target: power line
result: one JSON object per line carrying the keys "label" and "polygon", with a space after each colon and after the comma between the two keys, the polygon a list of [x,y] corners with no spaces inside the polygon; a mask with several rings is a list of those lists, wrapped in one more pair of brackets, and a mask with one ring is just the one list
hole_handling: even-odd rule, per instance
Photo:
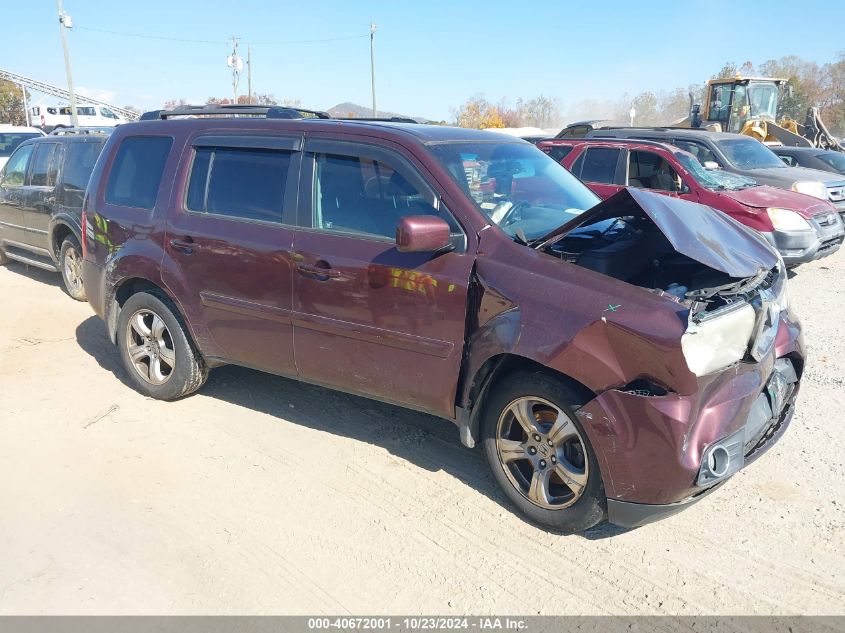
{"label": "power line", "polygon": [[130,33],[75,25],[75,29],[103,33],[113,35],[158,40],[179,42],[188,43],[219,44],[228,44],[228,40],[205,40],[195,39],[177,38],[153,35],[137,33]]}
{"label": "power line", "polygon": [[[80,26],[76,25],[76,29],[118,36],[185,43],[190,43],[222,45],[230,44],[230,40],[208,40],[170,37],[140,33],[135,33],[116,31],[91,27]],[[271,40],[250,42],[251,44],[266,45],[289,45],[302,44],[321,43],[359,39],[370,37],[369,33],[364,34],[344,36],[340,37],[302,40]]]}

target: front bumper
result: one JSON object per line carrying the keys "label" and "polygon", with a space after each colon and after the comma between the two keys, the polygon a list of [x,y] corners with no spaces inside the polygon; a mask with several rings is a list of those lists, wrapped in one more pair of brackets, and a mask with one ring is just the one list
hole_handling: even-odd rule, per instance
{"label": "front bumper", "polygon": [[[633,527],[678,512],[711,492],[739,469],[756,459],[782,435],[792,416],[803,370],[805,351],[799,323],[785,310],[779,317],[779,325],[772,350],[758,362],[741,362],[725,370],[700,378],[698,390],[688,395],[677,394],[653,395],[610,389],[589,402],[576,413],[590,440],[598,460],[607,499],[609,521],[619,525]],[[733,468],[716,478],[702,477],[709,450],[731,437],[742,437]],[[785,382],[772,376],[787,367],[789,390],[777,389]]]}
{"label": "front bumper", "polygon": [[[622,527],[633,528],[648,524],[676,514],[696,503],[718,489],[728,479],[722,479],[717,483],[687,498],[677,502],[662,504],[653,504],[624,501],[607,498],[608,522]],[[779,417],[770,422],[764,429],[764,433],[758,444],[749,451],[744,457],[744,466],[752,463],[776,443],[785,432],[794,415],[797,387],[796,391],[785,405]]]}
{"label": "front bumper", "polygon": [[795,265],[809,262],[832,254],[838,251],[845,239],[845,227],[841,218],[837,218],[835,214],[831,214],[832,220],[828,218],[829,223],[822,225],[814,219],[809,221],[814,229],[802,231],[774,231],[761,233],[780,254],[787,265]]}

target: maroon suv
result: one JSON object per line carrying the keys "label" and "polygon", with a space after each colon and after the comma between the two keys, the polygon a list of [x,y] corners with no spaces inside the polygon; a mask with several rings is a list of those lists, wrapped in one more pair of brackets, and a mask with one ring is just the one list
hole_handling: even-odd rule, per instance
{"label": "maroon suv", "polygon": [[98,161],[85,200],[83,280],[93,309],[104,319],[133,385],[152,398],[175,399],[199,389],[211,368],[232,362],[420,410],[454,421],[466,446],[481,442],[496,479],[523,515],[546,527],[567,532],[584,530],[605,519],[634,527],[676,512],[708,493],[773,444],[791,419],[805,359],[800,326],[788,306],[784,265],[760,236],[707,207],[643,191],[623,191],[603,203],[553,159],[524,141],[487,132],[436,126],[298,118],[287,109],[263,108],[264,117],[180,118],[177,111],[116,129]]}

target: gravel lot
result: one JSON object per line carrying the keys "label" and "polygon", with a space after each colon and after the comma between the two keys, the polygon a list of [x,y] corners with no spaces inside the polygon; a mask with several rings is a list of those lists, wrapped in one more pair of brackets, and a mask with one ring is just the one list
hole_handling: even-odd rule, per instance
{"label": "gravel lot", "polygon": [[799,269],[790,286],[791,298],[803,318],[811,356],[793,426],[774,449],[703,502],[663,522],[629,532],[605,526],[582,536],[559,537],[542,532],[514,515],[495,486],[480,453],[462,448],[454,427],[438,419],[231,366],[216,370],[201,393],[172,404],[145,399],[125,384],[116,352],[89,306],[64,296],[56,276],[15,264],[0,269],[0,292],[5,299],[0,319],[0,614],[424,613],[601,614],[845,614],[845,419],[845,342],[845,251]]}

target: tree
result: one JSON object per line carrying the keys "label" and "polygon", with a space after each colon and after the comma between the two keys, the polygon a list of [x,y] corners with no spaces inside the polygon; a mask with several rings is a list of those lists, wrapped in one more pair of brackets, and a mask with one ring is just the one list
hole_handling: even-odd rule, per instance
{"label": "tree", "polygon": [[162,107],[166,110],[172,110],[178,107],[185,105],[190,105],[185,98],[175,99],[166,101]]}
{"label": "tree", "polygon": [[726,62],[722,68],[714,75],[710,79],[734,78],[738,73],[738,69],[735,63],[731,62]]}
{"label": "tree", "polygon": [[492,106],[481,94],[477,94],[452,112],[457,126],[462,127],[479,129],[483,127],[482,122]]}
{"label": "tree", "polygon": [[11,82],[4,80],[0,80],[0,123],[6,123],[14,125],[26,125],[26,115],[24,107],[23,95],[20,86]]}

